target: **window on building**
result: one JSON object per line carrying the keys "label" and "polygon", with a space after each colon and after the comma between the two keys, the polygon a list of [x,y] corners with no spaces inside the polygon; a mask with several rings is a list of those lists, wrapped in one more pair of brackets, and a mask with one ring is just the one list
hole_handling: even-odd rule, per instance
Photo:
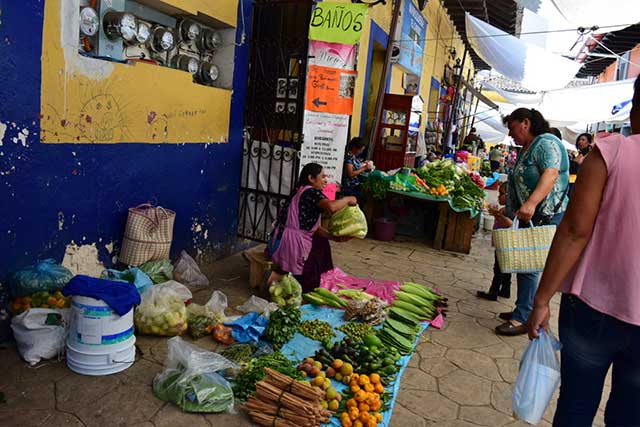
{"label": "window on building", "polygon": [[630,50],[621,56],[622,59],[619,59],[617,63],[616,76],[616,80],[625,80],[628,75],[630,55]]}

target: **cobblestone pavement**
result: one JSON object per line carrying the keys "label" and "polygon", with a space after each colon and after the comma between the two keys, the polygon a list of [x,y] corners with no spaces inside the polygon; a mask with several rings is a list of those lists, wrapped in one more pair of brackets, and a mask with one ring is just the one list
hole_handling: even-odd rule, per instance
{"label": "cobblestone pavement", "polygon": [[[401,387],[391,423],[391,427],[427,427],[520,426],[525,424],[511,417],[511,386],[516,378],[520,356],[528,341],[525,337],[497,337],[492,329],[500,323],[496,314],[512,309],[513,300],[494,302],[480,301],[475,296],[475,290],[488,288],[492,275],[493,255],[488,236],[480,235],[474,241],[472,254],[466,255],[435,251],[417,241],[398,241],[384,243],[373,240],[355,240],[333,246],[334,263],[349,273],[357,276],[414,281],[438,287],[449,299],[449,313],[445,327],[441,332],[430,327],[421,338],[411,362],[402,379]],[[27,367],[19,358],[14,349],[0,350],[0,388],[7,402],[0,404],[0,426],[126,426],[149,427],[179,426],[200,427],[215,426],[236,427],[252,425],[244,415],[217,414],[213,415],[186,414],[154,397],[151,388],[152,379],[161,370],[166,354],[166,339],[140,336],[137,343],[143,353],[134,366],[122,373],[103,377],[91,377],[78,375],[68,370],[64,362],[49,362],[36,369]],[[219,262],[207,269],[215,288],[221,288],[228,296],[231,308],[241,303],[251,294],[248,288],[248,268],[243,258],[238,254]],[[212,289],[194,290],[194,302],[205,303]],[[555,406],[555,398],[540,425],[549,426]],[[196,342],[202,347],[216,349],[214,342],[207,337]],[[599,411],[594,425],[603,426],[603,412]],[[558,301],[553,300],[553,320],[557,321]],[[608,394],[610,383],[607,379],[604,396]],[[512,295],[517,290],[514,281]]]}

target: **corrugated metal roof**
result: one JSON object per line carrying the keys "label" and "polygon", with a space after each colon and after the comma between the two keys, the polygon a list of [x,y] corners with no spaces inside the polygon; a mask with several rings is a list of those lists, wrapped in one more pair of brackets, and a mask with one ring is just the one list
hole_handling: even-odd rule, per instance
{"label": "corrugated metal roof", "polygon": [[[607,33],[600,42],[609,49],[619,55],[621,55],[632,49],[640,43],[640,24],[637,24],[615,32]],[[587,56],[584,65],[578,72],[577,77],[581,78],[591,76],[596,76],[603,72],[608,66],[616,61],[616,58]],[[600,45],[596,45],[596,47],[590,52],[600,54],[608,54],[612,53]]]}
{"label": "corrugated metal roof", "polygon": [[478,56],[470,46],[466,38],[465,23],[465,11],[478,18],[510,34],[516,34],[518,18],[518,6],[516,2],[512,0],[444,0],[444,5],[456,27],[457,32],[462,35],[463,40],[467,48],[476,70],[487,69],[491,68]]}

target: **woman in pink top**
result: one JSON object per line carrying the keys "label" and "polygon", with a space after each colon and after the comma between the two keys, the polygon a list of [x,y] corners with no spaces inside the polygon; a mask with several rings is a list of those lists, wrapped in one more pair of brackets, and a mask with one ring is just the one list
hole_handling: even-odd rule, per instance
{"label": "woman in pink top", "polygon": [[528,320],[528,330],[530,338],[537,338],[539,327],[547,328],[550,315],[549,302],[557,290],[563,292],[559,321],[560,340],[563,346],[561,354],[561,389],[553,426],[591,426],[599,405],[607,372],[612,365],[612,386],[605,414],[606,426],[640,426],[640,195],[637,187],[640,179],[640,75],[635,81],[631,115],[631,125],[634,135],[628,138],[618,134],[597,138],[592,151],[582,165],[569,207],[555,237],[534,302],[534,308]]}

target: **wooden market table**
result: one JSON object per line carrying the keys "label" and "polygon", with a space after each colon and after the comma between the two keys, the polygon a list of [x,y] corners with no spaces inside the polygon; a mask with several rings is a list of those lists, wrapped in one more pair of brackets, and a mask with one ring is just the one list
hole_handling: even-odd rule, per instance
{"label": "wooden market table", "polygon": [[[405,199],[413,203],[417,203],[425,207],[423,214],[423,220],[431,229],[432,238],[428,238],[432,243],[434,249],[451,251],[468,254],[471,248],[471,240],[477,224],[477,216],[468,210],[460,212],[453,209],[447,200],[439,199],[419,193],[389,190],[383,207],[385,215],[390,211],[389,204],[393,198]],[[382,212],[379,207],[374,209],[375,212]]]}

